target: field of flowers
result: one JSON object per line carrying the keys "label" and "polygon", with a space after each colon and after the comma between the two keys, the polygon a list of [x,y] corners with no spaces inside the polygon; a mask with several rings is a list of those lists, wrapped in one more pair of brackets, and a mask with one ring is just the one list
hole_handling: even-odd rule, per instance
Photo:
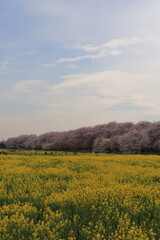
{"label": "field of flowers", "polygon": [[7,155],[0,155],[0,239],[3,240],[105,240],[156,240],[160,239],[160,156],[125,155],[83,154],[73,155],[71,152],[66,155],[62,153],[58,153],[54,155],[46,155],[40,152],[36,155],[33,153],[22,152],[20,153],[10,153]]}

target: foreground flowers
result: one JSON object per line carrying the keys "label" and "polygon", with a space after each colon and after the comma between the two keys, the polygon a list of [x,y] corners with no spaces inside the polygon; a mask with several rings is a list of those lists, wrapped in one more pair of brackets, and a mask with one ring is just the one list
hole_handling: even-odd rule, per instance
{"label": "foreground flowers", "polygon": [[160,189],[159,185],[160,181],[160,156],[155,156],[107,155],[81,154],[74,156],[71,154],[66,155],[58,154],[54,156],[34,155],[27,156],[23,153],[20,155],[10,155],[0,157],[0,239],[3,240],[32,240],[79,240],[108,240],[158,240],[160,236]]}

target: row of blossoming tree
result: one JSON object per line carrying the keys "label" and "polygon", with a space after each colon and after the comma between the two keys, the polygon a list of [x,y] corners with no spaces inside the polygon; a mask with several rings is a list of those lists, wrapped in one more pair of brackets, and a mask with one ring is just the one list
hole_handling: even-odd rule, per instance
{"label": "row of blossoming tree", "polygon": [[79,129],[63,132],[50,132],[39,136],[35,135],[23,135],[18,137],[14,137],[10,138],[5,141],[0,143],[3,147],[4,146],[9,149],[27,149],[61,151],[88,151],[98,153],[112,153],[135,154],[160,153],[160,122],[150,122],[144,121],[136,123],[128,122],[122,123],[112,122],[92,127],[79,128]]}

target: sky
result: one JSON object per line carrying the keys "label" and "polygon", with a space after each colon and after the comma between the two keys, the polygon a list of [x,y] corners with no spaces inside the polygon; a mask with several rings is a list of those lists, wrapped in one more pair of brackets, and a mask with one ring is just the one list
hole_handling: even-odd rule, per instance
{"label": "sky", "polygon": [[41,134],[54,131],[65,131],[82,127],[107,123],[112,121],[121,122],[160,121],[160,28],[160,0],[154,0],[78,0],[11,0],[0,0],[0,119],[0,140],[25,134]]}

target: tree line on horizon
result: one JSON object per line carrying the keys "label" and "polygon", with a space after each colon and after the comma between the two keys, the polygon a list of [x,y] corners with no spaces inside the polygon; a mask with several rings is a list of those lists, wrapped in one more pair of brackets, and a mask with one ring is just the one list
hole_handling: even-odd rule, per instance
{"label": "tree line on horizon", "polygon": [[16,137],[8,138],[7,140],[0,143],[0,148],[15,149],[26,149],[41,150],[64,151],[80,151],[100,153],[111,153],[134,154],[139,154],[160,153],[160,122],[154,122],[142,121],[137,123],[127,122],[124,123],[110,122],[106,124],[97,125],[93,127],[86,127],[68,131],[62,132],[51,132],[43,134],[39,136],[31,134],[32,135],[23,135]]}

